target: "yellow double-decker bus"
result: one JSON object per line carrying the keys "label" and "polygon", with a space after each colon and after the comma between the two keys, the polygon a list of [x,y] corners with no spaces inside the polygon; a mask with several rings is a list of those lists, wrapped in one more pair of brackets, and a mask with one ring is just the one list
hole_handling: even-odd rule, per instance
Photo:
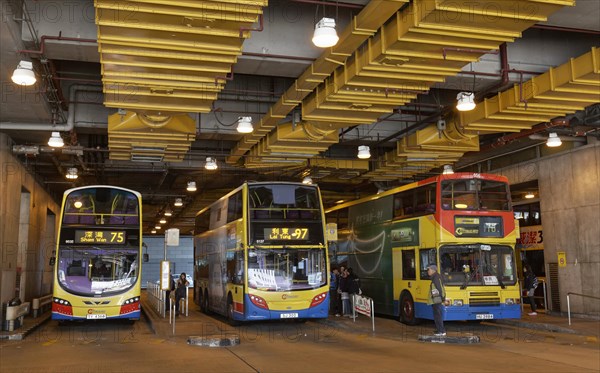
{"label": "yellow double-decker bus", "polygon": [[76,188],[65,191],[62,203],[54,273],[52,319],[61,321],[93,319],[118,319],[139,320],[141,311],[140,303],[141,251],[142,245],[141,216],[141,195],[137,192],[119,187],[98,185]]}
{"label": "yellow double-decker bus", "polygon": [[199,212],[196,217],[194,237],[194,299],[204,312],[212,311],[225,316],[232,322],[273,319],[294,319],[327,318],[329,303],[328,286],[328,258],[325,237],[324,214],[319,190],[317,186],[298,183],[274,182],[250,182],[242,185]]}
{"label": "yellow double-decker bus", "polygon": [[337,224],[338,240],[329,247],[334,264],[351,267],[360,278],[362,292],[373,299],[377,313],[398,316],[403,323],[414,324],[420,319],[433,319],[432,307],[427,305],[430,282],[426,268],[429,264],[436,264],[445,283],[446,297],[443,314],[445,320],[478,320],[520,317],[520,300],[515,257],[515,243],[519,233],[513,215],[507,178],[499,176],[473,173],[458,173],[449,175],[441,175],[403,186],[369,197],[339,205],[326,211],[327,223]]}

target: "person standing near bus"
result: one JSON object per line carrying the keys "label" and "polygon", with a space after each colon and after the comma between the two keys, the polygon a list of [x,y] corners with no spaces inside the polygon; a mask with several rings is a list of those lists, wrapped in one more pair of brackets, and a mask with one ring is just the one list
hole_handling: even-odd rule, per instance
{"label": "person standing near bus", "polygon": [[185,272],[182,272],[176,284],[175,297],[175,302],[176,302],[175,306],[176,310],[175,315],[179,315],[180,304],[180,300],[187,297],[187,288],[189,284],[186,277],[187,277]]}
{"label": "person standing near bus", "polygon": [[536,289],[538,285],[538,280],[529,264],[526,264],[523,269],[524,273],[524,287],[527,291],[528,300],[531,306],[531,312],[527,315],[533,316],[537,316],[537,306],[535,302],[534,294]]}
{"label": "person standing near bus", "polygon": [[433,315],[436,329],[434,336],[446,336],[446,332],[443,320],[443,311],[442,306],[445,299],[445,292],[442,279],[439,273],[436,265],[432,264],[427,267],[428,276],[430,277],[431,281],[429,296],[429,304],[431,304],[433,308]]}
{"label": "person standing near bus", "polygon": [[330,312],[336,316],[340,317],[338,294],[339,276],[339,272],[338,268],[334,267],[331,272],[330,277],[330,287],[329,291],[330,299]]}

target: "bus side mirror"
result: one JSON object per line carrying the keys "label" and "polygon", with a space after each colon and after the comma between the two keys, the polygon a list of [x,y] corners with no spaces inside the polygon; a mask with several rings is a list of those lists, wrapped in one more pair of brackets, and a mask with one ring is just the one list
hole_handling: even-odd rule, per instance
{"label": "bus side mirror", "polygon": [[56,252],[57,251],[53,250],[50,258],[49,259],[49,264],[50,266],[54,266],[56,261]]}
{"label": "bus side mirror", "polygon": [[149,260],[149,254],[143,254],[143,262],[148,262]]}

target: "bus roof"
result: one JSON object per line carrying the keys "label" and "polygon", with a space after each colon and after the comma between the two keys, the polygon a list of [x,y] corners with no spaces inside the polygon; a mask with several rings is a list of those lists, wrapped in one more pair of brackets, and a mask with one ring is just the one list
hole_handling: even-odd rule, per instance
{"label": "bus roof", "polygon": [[326,214],[333,211],[369,201],[377,200],[377,199],[403,191],[413,189],[423,185],[440,182],[446,180],[470,179],[475,178],[489,180],[493,180],[508,183],[508,178],[504,176],[500,175],[480,173],[462,172],[451,174],[442,174],[425,179],[419,181],[396,187],[381,193],[364,197],[356,200],[350,201],[344,203],[330,208],[325,211]]}

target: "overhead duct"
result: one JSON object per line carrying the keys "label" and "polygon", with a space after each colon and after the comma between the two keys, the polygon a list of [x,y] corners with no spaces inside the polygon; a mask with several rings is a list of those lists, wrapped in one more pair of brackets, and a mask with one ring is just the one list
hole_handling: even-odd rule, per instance
{"label": "overhead duct", "polygon": [[589,52],[576,58],[571,58],[568,62],[526,82],[480,103],[473,111],[460,113],[458,117],[448,118],[446,130],[439,131],[435,123],[399,141],[397,151],[387,153],[379,163],[379,167],[365,175],[375,180],[380,180],[387,176],[391,178],[394,174],[389,170],[395,167],[402,170],[413,162],[400,158],[413,150],[422,156],[427,151],[438,154],[440,158],[432,164],[432,168],[457,161],[466,151],[479,151],[478,133],[491,133],[514,132],[529,130],[535,125],[541,122],[549,122],[553,118],[563,116],[600,102],[600,49],[595,47]]}
{"label": "overhead duct", "polygon": [[339,66],[344,64],[347,58],[362,44],[377,31],[379,27],[398,11],[409,0],[372,0],[363,8],[359,14],[353,17],[348,27],[340,34],[340,38],[336,46],[326,49],[320,57],[312,63],[294,83],[267,112],[256,125],[254,133],[246,135],[236,146],[227,161],[234,164],[249,150],[268,134],[308,95],[327,77]]}
{"label": "overhead duct", "polygon": [[195,121],[186,114],[161,117],[129,112],[124,115],[116,113],[108,117],[108,131],[110,151],[109,159],[116,160],[128,160],[142,162],[181,162],[190,148],[192,143],[195,139]]}
{"label": "overhead duct", "polygon": [[464,112],[460,114],[460,126],[467,131],[476,131],[482,133],[515,132],[525,129],[529,129],[536,124],[549,121],[553,118],[573,113],[593,104],[600,102],[600,49],[595,47],[589,52],[576,58],[571,58],[568,62],[545,73],[486,100],[470,112]]}
{"label": "overhead duct", "polygon": [[[267,0],[245,1],[241,0],[205,1],[173,1],[139,0],[123,1],[95,0],[95,7],[105,106],[128,110],[140,114],[133,116],[129,113],[122,123],[118,116],[109,120],[109,145],[111,159],[129,159],[143,161],[181,161],[195,137],[195,123],[188,117],[179,115],[190,112],[209,112],[217,95],[231,77],[233,65],[241,54],[243,41],[250,36],[251,26],[258,20],[262,21],[262,7],[267,5]],[[169,123],[158,130],[143,119],[147,115]]]}
{"label": "overhead duct", "polygon": [[[313,128],[329,131],[352,125],[373,123],[383,115],[390,113],[397,107],[411,101],[420,93],[426,93],[433,84],[444,82],[446,77],[455,75],[468,63],[476,61],[487,52],[498,48],[500,44],[513,41],[521,36],[521,32],[566,5],[573,5],[575,1],[569,0],[494,1],[414,0],[379,29],[377,33],[353,53],[309,94],[301,101],[302,119],[310,121]],[[457,139],[449,138],[438,142],[439,151],[443,152],[445,143],[453,153],[457,147]],[[466,148],[471,149],[477,140],[467,134],[465,138],[459,140]],[[528,2],[537,13],[514,11],[526,7]],[[316,147],[307,152],[306,156],[320,152]],[[280,144],[269,142],[267,150]],[[287,100],[290,106],[295,105],[295,100]],[[259,147],[255,152],[259,155],[264,147]],[[495,9],[492,23],[490,9]],[[297,152],[296,148],[288,150]]]}

